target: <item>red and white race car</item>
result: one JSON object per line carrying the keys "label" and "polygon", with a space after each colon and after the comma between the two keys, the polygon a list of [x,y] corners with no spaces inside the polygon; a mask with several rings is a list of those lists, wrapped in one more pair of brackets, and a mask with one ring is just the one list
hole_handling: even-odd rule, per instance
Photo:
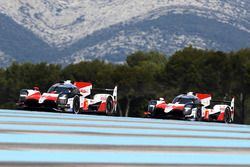
{"label": "red and white race car", "polygon": [[189,92],[189,93],[180,95],[175,98],[174,99],[172,103],[166,103],[162,97],[160,100],[151,100],[149,103],[147,112],[145,112],[145,115],[149,117],[167,117],[181,119],[193,119],[197,121],[206,120],[210,120],[223,121],[229,123],[233,121],[234,115],[234,97],[230,103],[223,101],[217,101],[220,102],[212,106],[211,104],[212,100],[212,96],[210,94],[206,94],[196,93]]}
{"label": "red and white race car", "polygon": [[[17,105],[23,108],[31,108],[42,107],[57,110],[76,113],[85,112],[96,112],[105,113],[108,115],[115,115],[117,107],[117,86],[113,89],[92,89],[92,83],[84,82],[77,82],[71,83],[71,81],[65,81],[52,85],[46,93],[41,94],[38,88],[30,89],[21,89],[19,99]],[[98,91],[98,93],[95,92]]]}
{"label": "red and white race car", "polygon": [[202,114],[203,108],[209,105],[208,102],[211,98],[211,96],[207,94],[195,94],[191,92],[188,92],[190,93],[178,95],[172,102],[167,104],[162,98],[159,100],[152,100],[149,102],[148,111],[148,112],[144,113],[152,117],[164,117],[180,119],[194,119],[198,121],[202,120]]}

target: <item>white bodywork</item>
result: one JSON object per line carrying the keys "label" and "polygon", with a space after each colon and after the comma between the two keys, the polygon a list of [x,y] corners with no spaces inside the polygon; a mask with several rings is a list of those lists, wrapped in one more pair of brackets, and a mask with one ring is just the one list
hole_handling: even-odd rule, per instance
{"label": "white bodywork", "polygon": [[[87,95],[88,97],[91,93],[92,85],[88,85],[90,86],[87,86],[80,88],[79,89],[81,95],[79,96],[80,102],[80,108],[84,110],[88,108],[88,106],[93,104],[100,103],[106,103],[107,98],[110,97],[111,97],[114,103],[114,107],[116,111],[117,105],[117,85],[114,89],[102,89],[105,90],[110,91],[112,90],[113,92],[112,94],[106,93],[108,94],[95,94],[93,97],[93,99],[88,98]],[[73,111],[73,107],[74,97],[72,98],[68,98],[67,105],[65,105],[69,107],[63,109],[66,111],[71,112]],[[62,98],[64,97],[60,97],[58,98]]]}

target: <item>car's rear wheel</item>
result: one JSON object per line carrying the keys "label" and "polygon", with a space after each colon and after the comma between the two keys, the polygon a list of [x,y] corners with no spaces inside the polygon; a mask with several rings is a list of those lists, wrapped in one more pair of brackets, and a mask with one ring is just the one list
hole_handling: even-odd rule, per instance
{"label": "car's rear wheel", "polygon": [[225,110],[224,115],[224,122],[227,123],[231,123],[231,112],[229,107],[228,106]]}
{"label": "car's rear wheel", "polygon": [[110,97],[108,97],[106,101],[106,115],[108,115],[109,116],[114,115],[113,99]]}
{"label": "car's rear wheel", "polygon": [[73,102],[73,113],[78,114],[80,113],[80,100],[79,96],[75,96]]}

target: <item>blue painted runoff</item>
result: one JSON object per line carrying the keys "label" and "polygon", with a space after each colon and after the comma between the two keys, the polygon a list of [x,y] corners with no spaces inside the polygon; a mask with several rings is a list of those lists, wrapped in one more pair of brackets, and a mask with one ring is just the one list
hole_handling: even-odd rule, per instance
{"label": "blue painted runoff", "polygon": [[250,144],[249,140],[237,140],[233,139],[229,140],[219,139],[212,139],[200,138],[202,139],[194,138],[181,138],[147,137],[135,137],[123,136],[91,135],[87,135],[83,136],[79,135],[67,135],[45,134],[10,134],[0,134],[0,143],[21,143],[44,144],[73,144],[96,145],[120,145],[143,146],[179,146],[184,147],[182,146],[189,147],[235,147],[250,148]]}
{"label": "blue painted runoff", "polygon": [[104,128],[89,127],[83,128],[85,127],[75,127],[61,126],[53,125],[55,126],[47,125],[26,125],[4,124],[0,126],[0,129],[5,130],[21,130],[38,131],[42,131],[46,132],[47,131],[68,132],[72,132],[93,133],[105,133],[110,134],[110,133],[119,135],[120,134],[144,135],[170,135],[181,136],[185,136],[202,137],[218,137],[231,138],[235,137],[245,139],[250,139],[250,133],[221,132],[199,131],[176,130],[170,130],[142,129],[130,128],[132,129],[124,128],[114,128],[102,127]]}
{"label": "blue painted runoff", "polygon": [[4,121],[7,122],[13,121],[21,123],[24,122],[30,122],[49,123],[54,123],[73,124],[79,124],[88,126],[91,125],[115,126],[134,127],[147,127],[160,128],[179,129],[186,129],[191,130],[189,129],[196,130],[211,130],[216,131],[214,130],[227,131],[232,131],[245,132],[250,133],[250,128],[229,127],[227,126],[220,127],[212,126],[192,125],[187,125],[183,124],[177,125],[179,124],[168,124],[166,121],[166,124],[160,124],[152,123],[152,124],[136,122],[121,122],[123,121],[117,122],[107,121],[103,122],[95,121],[84,120],[80,120],[76,119],[76,120],[59,119],[39,118],[28,118],[16,117],[0,116],[0,122]]}
{"label": "blue painted runoff", "polygon": [[112,163],[135,164],[187,164],[195,164],[222,165],[250,165],[250,154],[245,154],[241,155],[237,154],[210,154],[200,153],[194,154],[184,153],[155,153],[133,152],[96,152],[92,151],[80,152],[71,151],[67,152],[61,150],[60,151],[33,151],[29,150],[17,151],[10,151],[0,150],[0,162],[34,162],[47,162],[54,163],[58,162],[63,163]]}

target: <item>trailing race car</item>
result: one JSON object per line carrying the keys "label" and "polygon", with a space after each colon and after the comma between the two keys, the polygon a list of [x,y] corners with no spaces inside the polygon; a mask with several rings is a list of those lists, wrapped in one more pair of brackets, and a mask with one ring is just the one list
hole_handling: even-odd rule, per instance
{"label": "trailing race car", "polygon": [[231,101],[219,100],[212,100],[210,101],[210,105],[206,107],[203,111],[204,115],[204,120],[211,121],[216,121],[228,123],[232,123],[234,120],[234,116],[235,112],[234,103],[235,99],[233,97]]}
{"label": "trailing race car", "polygon": [[[105,113],[108,115],[113,115],[116,113],[117,103],[117,86],[113,89],[97,89],[106,92],[104,93],[94,93],[92,87],[92,83],[84,82],[76,82],[73,84],[69,81],[65,81],[52,85],[46,93],[41,94],[37,87],[32,90],[30,89],[22,89],[20,92],[19,100],[17,104],[19,107],[26,108],[48,108],[50,109],[64,111],[76,113],[80,113],[81,111],[90,112],[98,112]],[[93,97],[91,100],[91,96]]]}
{"label": "trailing race car", "polygon": [[176,97],[172,102],[167,104],[163,99],[157,100],[151,100],[149,103],[148,110],[145,114],[151,117],[167,117],[179,119],[194,119],[198,121],[201,121],[203,117],[203,108],[209,105],[209,101],[211,100],[211,96],[208,94],[195,94],[191,92],[190,92],[186,94],[182,94]]}
{"label": "trailing race car", "polygon": [[18,107],[26,109],[24,108],[34,108],[40,106],[38,102],[41,97],[41,94],[38,87],[34,87],[34,89],[21,89],[20,92],[19,98],[17,103],[16,104]]}

